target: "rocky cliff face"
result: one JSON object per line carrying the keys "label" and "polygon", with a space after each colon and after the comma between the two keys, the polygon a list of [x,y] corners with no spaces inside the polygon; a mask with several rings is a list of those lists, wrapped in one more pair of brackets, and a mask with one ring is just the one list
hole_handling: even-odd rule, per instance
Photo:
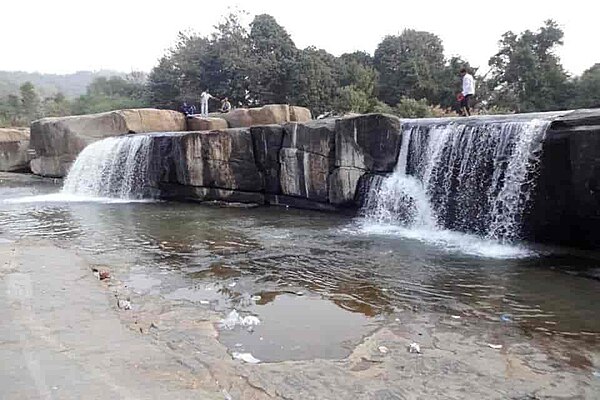
{"label": "rocky cliff face", "polygon": [[108,137],[136,133],[159,132],[200,131],[215,131],[230,128],[248,128],[252,126],[270,124],[284,124],[291,121],[304,122],[312,120],[310,110],[302,107],[283,105],[266,105],[262,107],[247,109],[236,109],[224,114],[219,113],[213,114],[209,117],[193,116],[185,119],[182,113],[170,110],[142,109],[120,110],[97,114],[54,118],[46,118],[33,122],[31,126],[31,149],[36,152],[31,163],[31,170],[36,174],[44,176],[61,177],[66,175],[71,165],[83,148],[95,141]]}
{"label": "rocky cliff face", "polygon": [[0,171],[11,171],[15,172],[24,171],[29,171],[29,166],[30,156],[28,152],[30,137],[29,128],[0,128]]}
{"label": "rocky cliff face", "polygon": [[84,147],[93,142],[107,137],[135,133],[169,131],[185,131],[185,120],[183,114],[174,111],[151,109],[133,109],[131,110],[121,110],[97,114],[54,118],[46,118],[35,121],[31,124],[31,137],[30,148],[36,151],[30,167],[33,173],[44,176],[59,177],[65,176],[70,166]]}
{"label": "rocky cliff face", "polygon": [[579,246],[584,245],[594,248],[600,248],[600,110],[576,110],[556,119],[551,125],[547,132],[542,155],[541,169],[535,197],[527,221],[527,236],[536,241]]}
{"label": "rocky cliff face", "polygon": [[270,125],[184,133],[154,135],[153,177],[163,198],[208,201],[215,200],[283,205],[305,208],[332,210],[342,207],[358,207],[355,197],[357,183],[363,174],[371,172],[392,172],[399,152],[400,121],[397,117],[372,114],[337,120],[322,120],[303,123],[291,122],[284,125]]}

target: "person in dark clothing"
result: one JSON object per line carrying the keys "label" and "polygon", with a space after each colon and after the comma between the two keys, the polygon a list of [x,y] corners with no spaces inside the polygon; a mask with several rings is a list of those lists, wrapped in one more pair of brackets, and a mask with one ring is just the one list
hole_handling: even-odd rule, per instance
{"label": "person in dark clothing", "polygon": [[186,102],[184,102],[180,109],[181,109],[181,112],[185,114],[188,117],[196,113],[196,107],[192,104],[188,105],[188,103]]}

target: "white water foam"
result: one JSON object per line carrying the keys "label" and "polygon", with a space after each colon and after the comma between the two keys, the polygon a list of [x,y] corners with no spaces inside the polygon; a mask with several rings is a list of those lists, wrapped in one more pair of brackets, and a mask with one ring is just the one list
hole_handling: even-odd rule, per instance
{"label": "white water foam", "polygon": [[113,204],[136,203],[148,203],[153,202],[156,200],[148,199],[125,199],[105,197],[84,196],[60,192],[44,195],[28,196],[3,200],[4,203],[11,204],[42,203],[94,203]]}
{"label": "white water foam", "polygon": [[373,236],[398,237],[411,240],[415,240],[425,244],[438,247],[449,253],[458,253],[482,258],[501,259],[516,259],[529,258],[537,256],[536,252],[524,246],[504,243],[470,234],[463,233],[444,229],[410,228],[397,225],[360,221],[356,227],[346,229],[345,231],[354,234]]}
{"label": "white water foam", "polygon": [[63,187],[62,193],[86,197],[115,198],[131,200],[138,200],[144,197],[144,193],[147,188],[148,180],[148,165],[152,141],[148,135],[131,135],[122,137],[111,137],[93,143],[86,147],[79,155],[70,170]]}
{"label": "white water foam", "polygon": [[147,195],[149,183],[148,174],[148,166],[152,142],[150,137],[146,135],[132,135],[120,137],[111,137],[93,143],[86,147],[78,156],[65,179],[61,192],[52,194],[23,197],[3,200],[6,203],[98,203],[113,204],[139,202],[151,202]]}
{"label": "white water foam", "polygon": [[[495,123],[473,127],[457,124],[446,124],[423,129],[418,125],[404,126],[398,163],[394,172],[388,177],[374,178],[363,208],[365,218],[358,226],[364,234],[394,235],[438,245],[449,250],[490,258],[511,258],[532,257],[535,253],[521,246],[512,244],[519,237],[521,217],[532,195],[541,152],[541,142],[549,121],[532,120],[528,121]],[[444,228],[448,226],[480,234],[468,234]]]}

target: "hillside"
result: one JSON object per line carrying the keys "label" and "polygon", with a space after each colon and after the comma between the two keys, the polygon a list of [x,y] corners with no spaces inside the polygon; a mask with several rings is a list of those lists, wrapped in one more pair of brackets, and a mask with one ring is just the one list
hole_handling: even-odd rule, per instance
{"label": "hillside", "polygon": [[105,76],[118,76],[125,77],[125,73],[107,70],[102,70],[98,71],[81,71],[71,74],[60,75],[56,74],[32,73],[20,71],[0,71],[0,99],[10,94],[18,94],[20,85],[27,81],[32,82],[42,97],[52,95],[58,92],[62,92],[66,97],[76,97],[86,93],[86,88],[96,77]]}

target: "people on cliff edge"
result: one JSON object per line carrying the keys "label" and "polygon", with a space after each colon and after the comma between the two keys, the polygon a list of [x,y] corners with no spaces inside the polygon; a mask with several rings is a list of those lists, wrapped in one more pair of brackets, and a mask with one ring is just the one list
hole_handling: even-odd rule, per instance
{"label": "people on cliff edge", "polygon": [[217,99],[209,93],[208,94],[208,90],[204,90],[201,94],[200,97],[200,101],[201,115],[204,116],[208,116],[208,103],[210,99]]}
{"label": "people on cliff edge", "polygon": [[221,103],[221,107],[220,111],[223,113],[227,113],[231,110],[232,106],[227,97],[225,97],[222,101]]}
{"label": "people on cliff edge", "polygon": [[196,107],[192,104],[188,104],[187,102],[183,102],[183,103],[180,109],[182,113],[183,113],[188,117],[196,113]]}
{"label": "people on cliff edge", "polygon": [[465,116],[470,116],[470,106],[471,100],[475,92],[475,84],[473,76],[467,72],[466,68],[462,68],[460,71],[460,75],[462,78],[462,89],[461,110],[461,114]]}

